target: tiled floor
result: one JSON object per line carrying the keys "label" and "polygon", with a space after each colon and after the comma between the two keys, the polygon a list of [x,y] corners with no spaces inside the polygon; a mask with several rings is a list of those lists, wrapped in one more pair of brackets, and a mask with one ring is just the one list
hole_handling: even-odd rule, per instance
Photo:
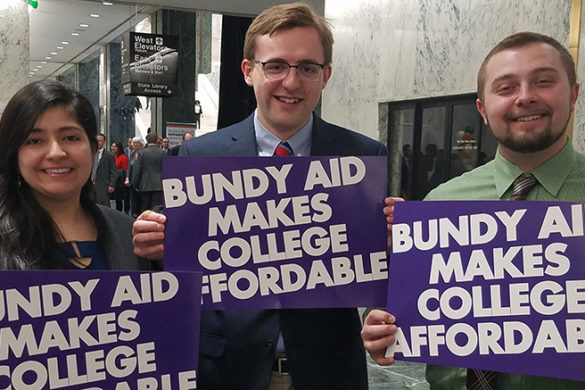
{"label": "tiled floor", "polygon": [[398,361],[391,366],[385,367],[378,366],[368,355],[367,360],[368,366],[369,390],[426,390],[431,389],[425,379],[425,364],[415,363],[410,363]]}

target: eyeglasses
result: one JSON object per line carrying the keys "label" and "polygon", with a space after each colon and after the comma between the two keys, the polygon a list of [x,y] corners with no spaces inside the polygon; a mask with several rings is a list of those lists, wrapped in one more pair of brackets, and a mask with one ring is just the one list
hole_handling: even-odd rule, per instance
{"label": "eyeglasses", "polygon": [[254,63],[261,65],[265,75],[270,80],[280,80],[286,78],[291,68],[296,68],[298,75],[303,78],[310,81],[318,81],[325,66],[324,64],[313,63],[309,62],[303,62],[296,65],[292,65],[285,62],[273,61],[264,62],[253,59]]}

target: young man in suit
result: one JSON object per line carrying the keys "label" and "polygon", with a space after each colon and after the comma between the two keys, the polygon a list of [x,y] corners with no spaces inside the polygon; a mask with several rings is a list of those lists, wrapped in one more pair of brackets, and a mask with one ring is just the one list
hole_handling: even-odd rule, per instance
{"label": "young man in suit", "polygon": [[[523,32],[509,36],[496,45],[485,58],[477,78],[478,97],[477,107],[485,122],[490,128],[499,144],[496,156],[493,160],[438,187],[429,193],[424,200],[509,200],[513,198],[516,179],[528,175],[531,189],[525,194],[526,200],[543,201],[564,201],[585,202],[585,156],[573,149],[566,128],[576,103],[579,92],[574,63],[567,49],[553,38],[535,33]],[[516,389],[558,389],[573,390],[585,388],[585,383],[567,380],[506,373],[483,372],[465,368],[427,365],[426,376],[432,389],[442,390],[487,389],[509,390]],[[389,313],[375,309],[367,315],[362,332],[363,341],[372,358],[381,365],[391,365],[395,359],[383,357],[386,347],[394,342],[395,320]],[[391,227],[395,199],[387,198],[385,212]]]}
{"label": "young man in suit", "polygon": [[110,194],[114,192],[115,182],[117,177],[116,173],[115,158],[113,154],[105,148],[105,135],[101,133],[96,136],[98,145],[98,149],[94,163],[95,164],[92,173],[92,178],[96,193],[96,203],[107,206],[110,206]]}
{"label": "young man in suit", "polygon": [[[246,83],[253,88],[258,105],[256,111],[243,121],[216,132],[190,140],[182,145],[179,154],[185,156],[273,156],[283,141],[294,156],[319,155],[386,155],[386,149],[382,144],[357,133],[326,122],[313,113],[321,94],[331,76],[332,34],[326,21],[305,4],[293,3],[273,7],[264,11],[252,23],[246,35],[241,69]],[[204,311],[202,315],[198,386],[203,389],[291,389],[344,389],[359,390],[368,388],[365,357],[359,334],[361,326],[356,308],[330,309]],[[150,258],[161,258],[165,216],[147,211],[134,225],[135,252]]]}

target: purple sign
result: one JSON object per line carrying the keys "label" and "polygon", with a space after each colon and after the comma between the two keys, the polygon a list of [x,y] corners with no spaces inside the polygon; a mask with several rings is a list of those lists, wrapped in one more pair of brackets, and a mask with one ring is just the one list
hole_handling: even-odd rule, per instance
{"label": "purple sign", "polygon": [[585,280],[584,203],[540,202],[467,201],[463,202],[403,202],[396,206],[394,219],[387,310],[396,316],[399,329],[396,343],[387,349],[387,354],[399,359],[443,365],[483,369],[494,371],[581,380],[585,380]]}
{"label": "purple sign", "polygon": [[178,157],[165,158],[163,166],[163,185],[167,222],[165,230],[165,269],[203,271],[203,309],[241,309],[379,306],[384,304],[387,278],[387,239],[386,222],[382,210],[387,188],[387,161],[385,157]]}
{"label": "purple sign", "polygon": [[196,389],[201,280],[201,274],[186,272],[179,273],[159,272],[155,273],[83,271],[1,271],[0,277],[0,388],[39,390],[50,389],[120,390],[127,389]]}

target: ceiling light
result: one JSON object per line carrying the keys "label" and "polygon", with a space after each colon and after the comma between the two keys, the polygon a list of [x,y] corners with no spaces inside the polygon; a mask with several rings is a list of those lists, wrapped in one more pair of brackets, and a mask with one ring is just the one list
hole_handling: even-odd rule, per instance
{"label": "ceiling light", "polygon": [[41,65],[37,65],[36,68],[40,68],[39,69],[43,67]]}
{"label": "ceiling light", "polygon": [[74,36],[79,36],[80,34],[76,32],[72,32],[71,35]]}
{"label": "ceiling light", "polygon": [[59,46],[55,47],[59,50],[61,50],[65,48],[62,46]]}
{"label": "ceiling light", "polygon": [[83,23],[82,22],[79,26],[83,28],[87,28],[90,26],[87,24]]}
{"label": "ceiling light", "polygon": [[41,61],[41,64],[47,64],[47,62],[45,61]]}
{"label": "ceiling light", "polygon": [[98,14],[90,14],[89,16],[93,18],[98,18],[101,16]]}
{"label": "ceiling light", "polygon": [[53,58],[49,56],[46,56],[45,59],[50,60]]}
{"label": "ceiling light", "polygon": [[61,43],[64,45],[69,45],[69,42],[67,41],[62,41]]}
{"label": "ceiling light", "polygon": [[109,6],[113,5],[113,3],[108,1],[103,1],[103,5]]}
{"label": "ceiling light", "polygon": [[54,55],[52,56],[59,54],[56,52],[52,52],[49,54]]}

